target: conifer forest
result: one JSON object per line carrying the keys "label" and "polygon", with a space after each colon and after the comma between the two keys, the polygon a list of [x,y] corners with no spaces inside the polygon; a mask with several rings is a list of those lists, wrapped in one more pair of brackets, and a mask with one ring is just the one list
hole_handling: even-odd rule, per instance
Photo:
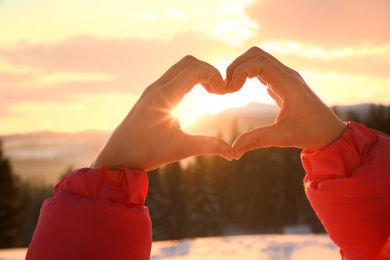
{"label": "conifer forest", "polygon": [[[149,208],[153,229],[153,241],[187,238],[244,234],[258,234],[283,233],[283,228],[287,226],[305,225],[309,227],[313,233],[325,232],[306,198],[303,185],[304,172],[300,159],[300,149],[290,148],[264,148],[248,152],[239,160],[229,161],[217,156],[200,156],[181,162],[172,163],[148,173],[149,187],[146,204]],[[40,207],[43,201],[52,195],[53,186],[22,181],[12,173],[12,166],[7,158],[5,158],[0,147],[0,248],[19,247],[28,247],[39,215]],[[353,110],[341,116],[343,120],[362,123],[371,128],[390,134],[390,107],[382,105],[370,105],[369,114],[363,117]],[[233,141],[239,133],[233,124],[228,130]],[[339,113],[338,108],[333,106],[334,113]]]}

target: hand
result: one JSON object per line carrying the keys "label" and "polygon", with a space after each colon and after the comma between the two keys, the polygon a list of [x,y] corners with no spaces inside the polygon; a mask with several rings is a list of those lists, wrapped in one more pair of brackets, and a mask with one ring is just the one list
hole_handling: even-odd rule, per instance
{"label": "hand", "polygon": [[191,56],[187,56],[173,66],[155,82],[146,89],[132,109],[119,126],[115,130],[91,167],[103,165],[112,169],[118,165],[131,169],[151,170],[168,163],[176,161],[192,156],[206,154],[218,154],[231,161],[234,156],[233,148],[220,138],[208,136],[194,136],[183,132],[177,119],[171,115],[172,110],[177,106],[182,99],[196,84],[200,83],[209,93],[222,94],[227,93],[227,89],[221,75],[214,67]]}
{"label": "hand", "polygon": [[250,78],[256,77],[266,86],[269,94],[275,101],[279,107],[280,111],[274,123],[268,126],[257,128],[242,134],[236,139],[233,145],[236,159],[240,158],[245,152],[254,149],[271,146],[288,147],[296,147],[304,149],[322,149],[341,136],[346,127],[343,121],[336,116],[316,95],[309,87],[298,73],[285,65],[269,54],[254,46],[234,61],[227,69],[227,76],[228,92],[234,92],[239,90],[245,82],[247,77]]}

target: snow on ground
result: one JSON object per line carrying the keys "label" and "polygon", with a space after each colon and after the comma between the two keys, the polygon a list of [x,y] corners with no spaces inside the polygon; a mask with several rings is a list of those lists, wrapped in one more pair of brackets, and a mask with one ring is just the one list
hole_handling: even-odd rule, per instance
{"label": "snow on ground", "polygon": [[197,259],[208,260],[235,260],[239,259],[254,260],[304,260],[308,259],[327,260],[336,260],[340,259],[338,249],[330,239],[325,235],[251,235],[249,236],[236,236],[188,239],[177,241],[157,242],[153,243],[151,260],[193,260]]}
{"label": "snow on ground", "polygon": [[[176,241],[172,241],[154,242],[152,247],[151,260],[196,260],[200,259],[205,260],[235,260],[239,259],[254,260],[306,260],[310,259],[323,260],[339,260],[340,258],[337,247],[333,243],[326,235],[317,235],[312,234],[308,235],[257,235],[235,236],[187,239]],[[27,249],[12,249],[0,250],[0,260],[21,260],[25,258],[26,250]]]}

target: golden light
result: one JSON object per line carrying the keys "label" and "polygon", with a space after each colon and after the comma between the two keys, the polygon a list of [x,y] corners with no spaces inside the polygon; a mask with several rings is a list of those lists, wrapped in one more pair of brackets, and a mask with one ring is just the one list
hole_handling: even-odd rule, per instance
{"label": "golden light", "polygon": [[[73,131],[89,128],[112,128],[131,107],[142,90],[160,75],[157,71],[162,72],[182,55],[191,54],[216,66],[223,76],[227,67],[233,59],[255,44],[273,55],[287,65],[298,70],[312,89],[329,105],[338,104],[370,102],[389,103],[389,79],[386,69],[389,63],[390,46],[386,34],[378,34],[378,38],[363,37],[368,41],[354,44],[341,38],[336,46],[306,39],[306,34],[289,37],[290,28],[258,19],[251,12],[251,4],[256,4],[256,0],[228,0],[216,1],[202,0],[189,2],[178,0],[163,1],[153,0],[147,2],[119,0],[114,2],[89,0],[81,1],[73,0],[59,1],[39,0],[33,1],[21,0],[17,1],[1,1],[0,24],[8,25],[0,28],[0,91],[4,101],[0,103],[0,133],[34,131],[42,129]],[[200,86],[196,86],[183,100],[173,114],[178,117],[184,129],[206,114],[215,114],[229,108],[244,106],[252,102],[274,103],[257,79],[248,80],[240,92],[219,96],[208,93]],[[76,68],[68,68],[65,55],[56,55],[66,51],[78,53],[83,48],[87,48],[78,36],[90,37],[97,47],[106,46],[107,63],[91,65],[87,57],[70,57],[81,65]],[[99,91],[74,91],[70,88],[58,103],[49,93],[53,94],[60,85],[84,86],[95,84],[99,87]],[[128,46],[141,51],[111,56],[110,50],[117,50],[116,46]],[[378,19],[373,19],[363,24],[377,25],[379,32],[388,19],[379,13]],[[123,74],[123,70],[139,74],[138,82],[129,81]],[[158,49],[146,56],[142,47]],[[124,86],[129,86],[129,95],[122,95]],[[285,33],[273,32],[275,28],[285,28]],[[103,114],[111,122],[102,122]],[[378,8],[382,5],[372,4],[373,8]],[[154,59],[167,62],[154,63]],[[113,66],[124,63],[123,68]],[[54,125],[58,116],[62,120]],[[69,45],[69,37],[75,41]],[[34,96],[28,94],[33,88]],[[108,63],[114,65],[107,69]]]}
{"label": "golden light", "polygon": [[179,120],[183,129],[190,129],[192,125],[204,115],[207,114],[216,114],[222,111],[230,108],[241,107],[253,102],[270,103],[275,103],[269,96],[264,86],[256,79],[248,79],[246,83],[241,90],[236,93],[231,93],[224,95],[217,95],[208,93],[201,85],[196,85],[191,92],[187,94],[177,108],[172,112]]}
{"label": "golden light", "polygon": [[[199,84],[194,87],[184,98],[176,109],[171,113],[180,120],[181,126],[184,130],[189,130],[194,127],[195,122],[201,119],[206,114],[217,114],[224,110],[231,108],[242,107],[252,102],[269,103],[274,103],[273,99],[268,94],[265,87],[259,82],[257,78],[249,79],[248,78],[242,89],[235,93],[231,93],[223,95],[218,95],[209,93]],[[225,77],[225,72],[231,61],[222,61],[215,65],[221,74],[224,79]]]}
{"label": "golden light", "polygon": [[[255,24],[248,20],[244,12],[244,7],[250,4],[253,0],[246,0],[231,2],[201,0],[192,2],[185,2],[178,0],[164,1],[152,0],[147,3],[140,1],[133,1],[119,0],[114,3],[109,1],[95,1],[91,0],[79,1],[75,0],[57,1],[38,0],[34,1],[7,2],[1,3],[3,12],[0,17],[0,23],[11,25],[1,28],[0,43],[12,43],[24,40],[31,42],[56,42],[75,35],[94,35],[101,38],[122,38],[147,36],[156,39],[169,39],[175,35],[193,30],[208,32],[210,37],[215,36],[220,37],[228,41],[242,41],[251,34]],[[229,22],[224,18],[229,14]]]}

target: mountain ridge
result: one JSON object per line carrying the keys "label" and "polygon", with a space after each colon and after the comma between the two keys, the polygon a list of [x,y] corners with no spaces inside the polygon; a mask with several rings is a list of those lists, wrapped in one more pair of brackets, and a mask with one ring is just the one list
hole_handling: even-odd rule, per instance
{"label": "mountain ridge", "polygon": [[[41,178],[50,183],[56,183],[61,175],[73,168],[88,167],[92,162],[105,143],[112,131],[110,130],[86,130],[77,133],[73,133],[46,131],[41,131],[22,134],[13,134],[0,136],[4,156],[10,159],[12,165],[15,173],[23,179],[37,179]],[[278,113],[279,109],[276,105],[260,103],[251,103],[244,107],[230,108],[214,115],[207,115],[193,123],[191,127],[183,129],[190,134],[198,134],[219,136],[228,141],[232,142],[235,135],[251,129],[273,123]],[[337,110],[341,118],[345,118],[351,108],[361,118],[368,116],[371,104],[365,103],[354,105],[343,105],[337,106]]]}

